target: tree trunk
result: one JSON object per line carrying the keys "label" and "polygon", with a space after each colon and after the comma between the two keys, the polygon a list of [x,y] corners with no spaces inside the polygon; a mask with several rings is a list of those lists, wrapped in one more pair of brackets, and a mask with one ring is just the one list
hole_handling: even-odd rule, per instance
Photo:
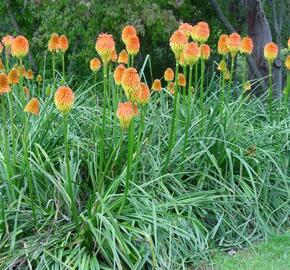
{"label": "tree trunk", "polygon": [[[253,58],[256,65],[263,77],[267,77],[269,74],[268,64],[264,57],[264,48],[265,44],[272,41],[272,36],[269,24],[264,12],[261,0],[245,0],[246,12],[246,19],[248,27],[248,31],[249,35],[253,40],[254,45],[254,49],[252,54],[252,58]],[[273,65],[273,93],[275,97],[280,97],[282,93],[282,64],[280,59],[277,59]],[[253,76],[253,71],[251,71],[251,72]]]}

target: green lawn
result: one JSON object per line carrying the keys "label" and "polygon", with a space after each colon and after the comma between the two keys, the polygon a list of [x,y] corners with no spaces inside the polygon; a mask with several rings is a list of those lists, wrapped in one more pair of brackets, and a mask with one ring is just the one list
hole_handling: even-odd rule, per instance
{"label": "green lawn", "polygon": [[260,243],[253,245],[253,247],[243,251],[237,252],[236,256],[223,255],[219,256],[215,256],[214,261],[214,270],[290,270],[290,233],[287,234],[275,236],[270,237],[266,242]]}

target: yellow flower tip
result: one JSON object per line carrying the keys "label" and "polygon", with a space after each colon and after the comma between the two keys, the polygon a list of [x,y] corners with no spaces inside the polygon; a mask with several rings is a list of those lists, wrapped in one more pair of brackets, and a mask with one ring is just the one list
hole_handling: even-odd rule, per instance
{"label": "yellow flower tip", "polygon": [[28,71],[27,69],[26,76],[25,75],[26,79],[31,80],[33,80],[34,75],[33,77],[33,72],[30,68]]}
{"label": "yellow flower tip", "polygon": [[204,22],[199,22],[195,28],[194,31],[195,31],[194,36],[197,41],[201,43],[203,43],[207,41],[209,37],[210,33],[210,31],[208,23]]}
{"label": "yellow flower tip", "polygon": [[61,35],[59,38],[59,47],[60,51],[62,51],[64,53],[68,50],[69,46],[69,42],[66,36],[65,35]]}
{"label": "yellow flower tip", "polygon": [[191,24],[187,23],[184,23],[180,24],[180,25],[178,29],[180,31],[189,38],[192,32],[193,26]]}
{"label": "yellow flower tip", "polygon": [[218,44],[218,53],[222,55],[224,55],[228,53],[229,51],[227,45],[227,39],[229,38],[228,35],[223,34],[219,37]]}
{"label": "yellow flower tip", "polygon": [[0,74],[0,95],[7,93],[11,91],[8,81],[8,78],[6,74],[5,73],[1,73],[3,74]]}
{"label": "yellow flower tip", "polygon": [[226,43],[227,47],[232,56],[234,56],[239,52],[241,44],[241,38],[239,34],[237,33],[233,33],[227,38]]}
{"label": "yellow flower tip", "polygon": [[134,26],[130,25],[128,25],[123,28],[121,36],[122,40],[124,43],[126,45],[128,41],[130,36],[137,36],[137,32]]}
{"label": "yellow flower tip", "polygon": [[203,43],[200,47],[200,55],[201,59],[206,60],[208,60],[210,56],[211,50],[209,46],[210,45],[204,44]]}
{"label": "yellow flower tip", "polygon": [[121,128],[124,129],[128,129],[131,122],[131,121],[136,114],[136,110],[131,102],[126,102],[122,103],[119,103],[118,106],[116,113],[117,118],[119,119]]}
{"label": "yellow flower tip", "polygon": [[127,64],[128,62],[128,54],[126,50],[122,50],[119,55],[118,60],[117,62],[123,64]]}
{"label": "yellow flower tip", "polygon": [[40,106],[39,102],[37,98],[32,98],[27,104],[24,109],[24,113],[25,112],[35,115],[38,115],[40,110]]}
{"label": "yellow flower tip", "polygon": [[170,82],[174,80],[174,72],[171,68],[167,68],[164,73],[164,78],[166,82]]}
{"label": "yellow flower tip", "polygon": [[146,84],[142,82],[141,81],[140,87],[141,85],[141,91],[139,93],[138,100],[137,98],[137,103],[142,104],[140,105],[144,105],[148,103],[150,99],[150,90],[147,84]]}
{"label": "yellow flower tip", "polygon": [[286,59],[285,64],[286,68],[290,71],[290,55],[288,55]]}
{"label": "yellow flower tip", "polygon": [[187,64],[191,66],[193,66],[199,58],[200,56],[200,50],[197,43],[193,42],[191,42],[187,44],[186,45],[183,52],[184,59]]}
{"label": "yellow flower tip", "polygon": [[240,51],[242,53],[247,54],[251,54],[253,50],[253,42],[251,38],[249,37],[244,37],[241,42]]}
{"label": "yellow flower tip", "polygon": [[178,85],[182,87],[186,87],[186,79],[184,75],[185,74],[179,73],[178,76]]}
{"label": "yellow flower tip", "polygon": [[111,55],[111,60],[112,62],[116,62],[118,58],[118,55],[116,50],[114,50]]}
{"label": "yellow flower tip", "polygon": [[64,114],[69,112],[72,108],[74,103],[74,93],[71,88],[70,88],[66,86],[62,86],[57,89],[57,90],[54,97],[54,101],[57,108],[60,112]]}
{"label": "yellow flower tip", "polygon": [[131,101],[136,101],[131,99],[136,99],[136,97],[137,97],[141,87],[140,84],[140,78],[136,69],[134,68],[129,68],[125,70],[124,70],[121,81],[121,84],[123,88],[127,98]]}
{"label": "yellow flower tip", "polygon": [[264,48],[264,56],[265,58],[270,64],[273,63],[276,58],[277,58],[279,49],[278,50],[278,46],[273,42],[269,42],[271,43],[267,43]]}
{"label": "yellow flower tip", "polygon": [[174,90],[175,86],[174,82],[169,82],[167,86],[167,90],[173,95],[174,95]]}
{"label": "yellow flower tip", "polygon": [[175,55],[176,59],[179,60],[181,54],[184,48],[188,41],[188,39],[184,33],[178,30],[174,32],[170,38],[170,45],[171,49]]}
{"label": "yellow flower tip", "polygon": [[[5,67],[0,57],[0,71],[5,72]],[[1,44],[1,43],[0,42],[0,44]]]}
{"label": "yellow flower tip", "polygon": [[31,96],[30,95],[30,91],[28,87],[24,86],[23,89],[24,92],[27,97]]}
{"label": "yellow flower tip", "polygon": [[188,64],[187,63],[185,60],[184,53],[184,49],[180,55],[179,61],[178,61],[181,66],[184,67]]}
{"label": "yellow flower tip", "polygon": [[251,82],[250,81],[246,81],[243,86],[245,92],[246,91],[250,91],[251,89]]}
{"label": "yellow flower tip", "polygon": [[17,68],[17,73],[19,78],[21,76],[23,79],[26,75],[26,70],[24,65],[18,65],[20,66],[16,65],[15,67]]}
{"label": "yellow flower tip", "polygon": [[129,55],[133,56],[137,55],[140,49],[140,44],[139,39],[137,35],[132,35],[128,37],[126,45],[126,49]]}
{"label": "yellow flower tip", "polygon": [[114,72],[113,77],[114,75],[114,80],[117,86],[118,84],[118,86],[121,85],[122,78],[123,74],[126,69],[124,65],[123,64],[119,64],[115,69]]}
{"label": "yellow flower tip", "polygon": [[155,79],[153,82],[151,89],[154,91],[160,92],[161,90],[162,92],[162,88],[161,81],[159,79]]}
{"label": "yellow flower tip", "polygon": [[218,66],[217,69],[222,72],[223,72],[227,69],[227,65],[225,60],[221,60],[221,61]]}
{"label": "yellow flower tip", "polygon": [[97,58],[94,58],[90,60],[90,68],[92,72],[96,72],[100,69],[102,64],[101,65],[101,61]]}
{"label": "yellow flower tip", "polygon": [[105,33],[101,33],[98,37],[96,42],[96,46],[95,47],[97,52],[100,56],[105,66],[106,65],[107,65],[111,59],[111,56],[113,52],[115,49],[115,42],[112,35]]}
{"label": "yellow flower tip", "polygon": [[230,78],[230,73],[229,69],[225,69],[227,70],[224,70],[224,76],[225,80],[229,80]]}
{"label": "yellow flower tip", "polygon": [[11,52],[12,56],[20,59],[24,57],[28,54],[29,49],[29,45],[28,41],[25,37],[20,35],[13,39],[11,47]]}
{"label": "yellow flower tip", "polygon": [[50,39],[48,43],[48,49],[51,53],[55,53],[59,51],[60,47],[60,38],[58,34],[57,33],[53,33],[50,38]]}
{"label": "yellow flower tip", "polygon": [[36,80],[39,84],[40,83],[42,82],[42,76],[39,74],[38,73]]}
{"label": "yellow flower tip", "polygon": [[18,73],[16,69],[14,68],[13,68],[9,71],[8,76],[8,83],[11,84],[15,85],[19,82]]}

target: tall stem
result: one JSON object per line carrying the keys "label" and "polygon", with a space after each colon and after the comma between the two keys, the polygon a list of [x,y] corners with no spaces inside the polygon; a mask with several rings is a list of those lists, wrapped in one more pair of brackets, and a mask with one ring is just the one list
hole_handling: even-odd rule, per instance
{"label": "tall stem", "polygon": [[273,93],[272,78],[272,65],[273,64],[269,63],[269,104],[271,104],[273,99]]}
{"label": "tall stem", "polygon": [[177,119],[176,118],[178,107],[178,94],[179,96],[178,89],[178,81],[179,65],[178,61],[176,62],[175,79],[174,96],[173,115],[171,121],[171,127],[169,137],[168,148],[166,156],[164,165],[164,169],[167,170],[168,165],[170,156],[171,156],[171,153],[174,142],[175,134],[175,127]]}
{"label": "tall stem", "polygon": [[243,62],[243,73],[242,77],[243,75],[242,80],[242,87],[244,87],[246,77],[246,73],[247,61],[247,57],[245,54]]}
{"label": "tall stem", "polygon": [[192,84],[192,79],[193,67],[191,64],[189,74],[188,96],[187,103],[187,114],[185,130],[184,142],[183,153],[183,160],[185,159],[186,149],[187,145],[188,133],[189,128],[191,119],[191,114],[192,96],[192,92],[191,88]]}
{"label": "tall stem", "polygon": [[195,76],[194,89],[195,87],[194,91],[195,89],[194,93],[195,91],[195,96],[197,95],[198,91],[198,68],[199,62],[198,60],[195,64]]}
{"label": "tall stem", "polygon": [[65,60],[64,53],[60,54],[62,55],[62,66],[63,80],[65,80]]}
{"label": "tall stem", "polygon": [[[183,102],[185,102],[186,98],[186,84],[183,88]],[[183,69],[184,76],[186,81],[187,81],[187,66],[185,65]]]}
{"label": "tall stem", "polygon": [[132,169],[133,158],[134,140],[134,119],[132,119],[132,120],[129,127],[128,140],[128,150],[127,165],[127,169],[125,183],[125,187],[124,194],[121,206],[119,210],[119,214],[121,214],[125,205],[127,201],[128,193],[129,191],[130,181],[132,177],[131,169]]}
{"label": "tall stem", "polygon": [[55,72],[55,54],[53,51],[52,56],[52,61],[53,75],[53,91],[54,93],[56,82],[55,81],[56,77]]}
{"label": "tall stem", "polygon": [[201,59],[201,75],[200,92],[200,105],[201,113],[201,117],[203,117],[204,113],[204,75],[205,67],[205,63],[204,59]]}
{"label": "tall stem", "polygon": [[78,215],[76,199],[71,175],[70,164],[69,150],[68,139],[69,130],[68,119],[68,114],[64,114],[63,116],[64,126],[64,134],[65,154],[66,169],[67,183],[67,191],[69,195],[71,203],[71,209],[72,217],[75,223],[77,231],[79,231],[79,226]]}
{"label": "tall stem", "polygon": [[234,63],[235,59],[235,55],[232,55],[231,60],[231,67],[230,76],[228,90],[226,94],[226,100],[228,104],[228,96],[230,95],[231,91],[232,83],[233,79]]}
{"label": "tall stem", "polygon": [[290,70],[288,70],[287,73],[287,83],[285,97],[286,101],[286,105],[288,104],[290,95]]}
{"label": "tall stem", "polygon": [[134,67],[134,56],[132,54],[131,59],[131,67]]}
{"label": "tall stem", "polygon": [[13,94],[11,91],[9,94],[8,92],[8,96],[9,112],[10,116],[11,132],[12,151],[13,162],[12,169],[12,173],[14,173],[13,170],[13,165],[16,165],[16,145],[15,132],[14,121],[13,98]]}

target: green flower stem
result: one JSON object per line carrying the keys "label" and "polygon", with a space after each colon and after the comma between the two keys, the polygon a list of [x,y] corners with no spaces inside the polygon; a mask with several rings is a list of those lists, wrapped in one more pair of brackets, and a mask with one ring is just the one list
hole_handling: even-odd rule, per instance
{"label": "green flower stem", "polygon": [[63,79],[65,82],[65,57],[64,52],[61,54],[62,58],[62,67]]}
{"label": "green flower stem", "polygon": [[195,95],[196,96],[198,92],[198,68],[199,62],[198,60],[195,64],[195,78],[194,89],[195,87],[194,91]]}
{"label": "green flower stem", "polygon": [[[99,170],[101,174],[102,172],[105,156],[105,136],[106,120],[107,94],[107,65],[104,65],[103,68],[103,90],[104,88],[103,95],[103,106],[102,123],[100,135],[101,135],[100,146],[100,163]],[[99,192],[102,192],[103,188],[102,184],[100,182],[99,188]]]}
{"label": "green flower stem", "polygon": [[[12,161],[13,159],[12,168],[12,174],[14,174],[13,164],[14,166],[16,163],[16,145],[15,134],[14,118],[13,101],[13,94],[11,91],[9,94],[8,92],[8,96],[9,112],[11,128],[11,134],[12,152]],[[13,92],[13,89],[12,90]]]}
{"label": "green flower stem", "polygon": [[[19,80],[20,92],[22,106],[24,107],[26,102],[26,97],[24,92],[23,83],[23,79],[22,72],[20,72]],[[22,67],[22,59],[18,60],[20,61],[20,67]]]}
{"label": "green flower stem", "polygon": [[[186,86],[184,86],[183,89],[183,102],[187,101],[186,100]],[[187,66],[184,66],[183,71],[186,81],[187,81]]]}
{"label": "green flower stem", "polygon": [[125,183],[125,188],[123,198],[120,209],[119,210],[119,214],[121,214],[126,204],[129,190],[130,182],[132,175],[131,171],[132,171],[133,156],[134,148],[134,119],[132,119],[130,125],[129,124],[128,141],[128,152],[127,165],[127,169]]}
{"label": "green flower stem", "polygon": [[247,60],[247,56],[245,54],[243,61],[243,68],[242,83],[242,90],[243,88],[245,83],[246,75]]}
{"label": "green flower stem", "polygon": [[13,185],[11,177],[11,169],[10,165],[11,165],[10,159],[9,144],[8,131],[7,124],[6,111],[4,99],[2,98],[1,102],[2,112],[3,132],[3,141],[2,141],[4,149],[4,158],[6,166],[6,170],[7,182],[9,189],[9,199],[14,201],[15,199],[15,194]]}
{"label": "green flower stem", "polygon": [[134,67],[134,56],[132,54],[131,59],[131,67]]}
{"label": "green flower stem", "polygon": [[178,89],[178,78],[179,68],[179,64],[177,61],[176,63],[175,78],[174,95],[173,114],[171,122],[171,127],[169,136],[168,149],[166,155],[164,166],[164,170],[167,170],[169,161],[171,154],[172,148],[174,143],[175,133],[175,128],[177,119],[176,118],[177,112],[179,108],[178,107],[178,94],[179,96]]}
{"label": "green flower stem", "polygon": [[80,230],[79,225],[78,214],[76,198],[71,175],[70,162],[69,152],[68,137],[69,131],[68,118],[68,114],[64,114],[63,116],[64,126],[64,136],[65,152],[65,156],[67,183],[67,191],[69,195],[70,198],[72,218],[73,218],[77,231],[79,231]]}
{"label": "green flower stem", "polygon": [[235,59],[235,55],[232,55],[231,60],[231,64],[230,77],[229,81],[228,90],[226,94],[226,101],[228,104],[228,98],[231,92],[232,83],[233,79],[234,65]]}
{"label": "green flower stem", "polygon": [[286,101],[286,105],[288,104],[290,95],[290,72],[288,69],[287,74],[287,83],[285,97]]}
{"label": "green flower stem", "polygon": [[200,92],[200,103],[201,117],[203,117],[204,113],[204,77],[205,67],[205,63],[204,59],[201,59],[201,75]]}
{"label": "green flower stem", "polygon": [[53,75],[52,73],[53,77],[53,92],[52,90],[53,94],[55,89],[56,84],[55,79],[56,81],[56,77],[55,62],[55,54],[53,51],[52,56],[52,63]]}
{"label": "green flower stem", "polygon": [[191,118],[191,114],[192,96],[192,92],[191,88],[192,84],[192,80],[193,66],[190,66],[189,77],[188,93],[187,106],[187,115],[186,119],[185,134],[184,139],[183,156],[182,154],[183,158],[182,157],[183,161],[185,159],[187,143],[188,136],[188,132],[190,124]]}
{"label": "green flower stem", "polygon": [[269,63],[269,104],[271,105],[273,98],[273,93],[272,78],[272,63]]}

